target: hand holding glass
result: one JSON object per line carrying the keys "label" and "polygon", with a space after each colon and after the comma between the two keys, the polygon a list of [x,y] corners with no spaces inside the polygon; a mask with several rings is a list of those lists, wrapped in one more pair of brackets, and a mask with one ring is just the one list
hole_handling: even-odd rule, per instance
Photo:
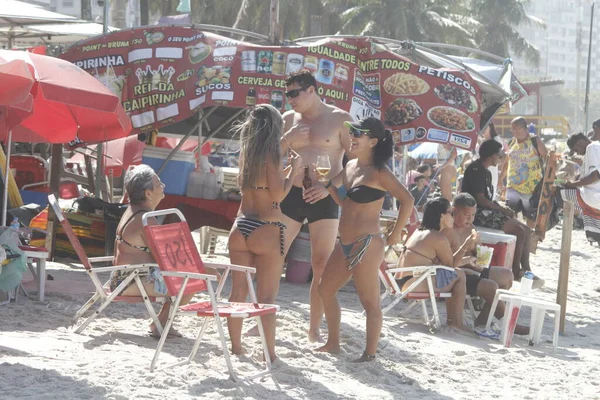
{"label": "hand holding glass", "polygon": [[326,180],[326,175],[330,172],[331,168],[329,157],[326,155],[322,155],[318,156],[317,161],[315,165],[317,174],[319,175],[319,181],[321,182],[325,182]]}

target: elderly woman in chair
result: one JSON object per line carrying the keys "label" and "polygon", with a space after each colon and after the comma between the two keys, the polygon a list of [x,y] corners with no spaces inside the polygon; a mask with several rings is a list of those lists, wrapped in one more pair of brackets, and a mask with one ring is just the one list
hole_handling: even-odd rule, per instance
{"label": "elderly woman in chair", "polygon": [[[117,227],[115,243],[114,265],[122,265],[148,263],[155,263],[145,238],[142,221],[144,213],[154,211],[164,197],[164,185],[152,168],[146,165],[140,165],[128,171],[125,180],[125,188],[130,204],[121,219]],[[152,297],[164,297],[167,292],[166,287],[158,269],[152,267],[149,272],[139,273],[147,294]],[[110,284],[111,290],[115,290],[123,280],[127,278],[129,272],[116,271],[111,275]],[[140,290],[133,279],[130,284],[118,295],[122,296],[140,296]],[[170,301],[165,301],[158,315],[160,323],[165,326],[170,311]],[[150,327],[150,335],[156,338],[160,337],[157,327],[152,323]],[[182,298],[181,305],[187,304],[194,295],[190,294]],[[175,336],[182,336],[172,327],[168,335]],[[158,224],[155,218],[150,218],[147,224],[152,225]]]}

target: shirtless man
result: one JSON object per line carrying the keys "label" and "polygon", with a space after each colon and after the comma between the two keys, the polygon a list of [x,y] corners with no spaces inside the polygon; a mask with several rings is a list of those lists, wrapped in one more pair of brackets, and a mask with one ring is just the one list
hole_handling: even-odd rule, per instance
{"label": "shirtless man", "polygon": [[348,128],[344,126],[344,121],[353,121],[349,114],[334,106],[328,105],[322,102],[317,92],[317,82],[310,72],[304,70],[291,74],[286,80],[288,101],[292,109],[284,114],[284,134],[280,142],[283,155],[290,148],[300,155],[308,169],[313,185],[304,191],[302,183],[305,174],[298,174],[290,193],[281,204],[283,215],[283,223],[288,227],[285,231],[285,254],[306,219],[308,221],[311,245],[313,279],[310,290],[310,323],[308,335],[311,342],[321,341],[320,326],[323,314],[323,306],[318,293],[318,287],[327,262],[337,240],[338,228],[339,208],[323,184],[319,183],[313,166],[317,161],[318,155],[328,155],[331,167],[325,182],[334,177],[342,170],[342,159],[345,152],[350,148],[350,139]]}
{"label": "shirtless man", "polygon": [[[485,301],[485,305],[475,321],[475,326],[482,326],[486,324],[493,300],[497,289],[510,289],[514,280],[512,270],[499,267],[482,268],[476,264],[476,246],[480,240],[476,240],[465,250],[461,264],[466,271],[466,286],[468,295],[481,297]],[[475,228],[473,224],[477,207],[477,201],[468,193],[461,193],[453,199],[454,228],[446,228],[441,231],[449,241],[453,253],[456,253]],[[498,302],[494,315],[498,318],[502,318],[504,314],[504,302]],[[517,325],[515,329],[515,334],[528,334],[530,328]],[[469,269],[479,272],[480,276],[468,273]]]}

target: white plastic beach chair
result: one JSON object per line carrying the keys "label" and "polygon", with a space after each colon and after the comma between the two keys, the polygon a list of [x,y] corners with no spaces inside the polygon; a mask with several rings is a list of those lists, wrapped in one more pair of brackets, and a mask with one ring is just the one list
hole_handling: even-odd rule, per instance
{"label": "white plastic beach chair", "polygon": [[[410,304],[402,310],[399,316],[404,316],[420,303],[422,307],[424,323],[435,330],[441,330],[441,322],[439,316],[436,299],[438,298],[447,299],[452,297],[451,292],[438,293],[434,291],[434,286],[431,277],[435,276],[437,269],[444,269],[452,271],[455,269],[445,266],[420,266],[400,268],[395,266],[395,264],[388,264],[384,262],[380,267],[379,275],[381,281],[385,288],[384,292],[381,296],[381,302],[388,297],[392,298],[391,302],[382,309],[383,316],[404,299],[411,300]],[[406,273],[415,276],[417,279],[404,291],[399,287],[394,277],[396,273]],[[427,280],[428,292],[416,292],[413,290],[425,280]],[[474,319],[476,317],[474,307],[470,296],[466,296],[467,305]],[[429,317],[426,301],[430,300],[432,307],[432,318]]]}
{"label": "white plastic beach chair", "polygon": [[[79,240],[75,234],[69,222],[64,216],[54,195],[48,195],[49,203],[62,226],[68,238],[91,280],[95,288],[95,293],[77,312],[73,318],[72,323],[76,324],[80,317],[95,304],[99,302],[98,308],[80,325],[75,330],[76,333],[81,333],[110,303],[115,302],[137,303],[143,302],[148,312],[153,320],[158,331],[162,333],[162,327],[152,306],[151,302],[165,301],[166,298],[149,297],[139,276],[139,272],[148,271],[152,265],[146,264],[125,265],[106,267],[93,267],[93,263],[113,262],[113,256],[88,258]],[[108,286],[103,286],[98,275],[100,273],[114,271],[132,271],[125,280],[112,292]],[[129,284],[133,280],[140,290],[141,296],[118,296]]]}
{"label": "white plastic beach chair", "polygon": [[[214,319],[218,331],[222,349],[230,376],[234,381],[259,377],[271,373],[271,364],[261,319],[262,315],[275,314],[279,309],[278,305],[258,304],[252,281],[252,274],[256,272],[255,268],[226,264],[204,263],[201,259],[184,216],[178,209],[170,209],[144,213],[143,222],[146,239],[153,255],[158,264],[170,295],[176,297],[149,369],[154,370],[169,331],[175,317],[179,313],[193,314],[205,319],[190,354],[186,359],[172,366],[190,363],[195,357],[209,321]],[[252,317],[256,319],[266,362],[266,369],[249,376],[239,377],[234,370],[230,357],[221,320],[222,317],[235,318],[248,318]],[[217,301],[228,275],[230,271],[245,272],[251,303],[231,303],[224,301]],[[182,296],[188,293],[196,293],[207,290],[210,300],[179,306]],[[148,218],[176,214],[181,221],[162,225],[148,225]],[[218,277],[205,274],[205,267],[223,269],[224,273],[215,291],[212,284]]]}

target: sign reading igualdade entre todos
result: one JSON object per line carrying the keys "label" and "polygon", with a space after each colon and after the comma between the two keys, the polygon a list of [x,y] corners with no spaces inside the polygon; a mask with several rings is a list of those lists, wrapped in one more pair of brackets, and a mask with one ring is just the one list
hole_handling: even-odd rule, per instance
{"label": "sign reading igualdade entre todos", "polygon": [[125,30],[81,42],[62,56],[95,76],[121,97],[123,106],[130,116],[136,133],[157,129],[189,117],[201,108],[218,105],[233,107],[246,107],[268,102],[282,111],[289,109],[285,96],[285,76],[295,71],[305,68],[314,74],[318,83],[318,93],[324,101],[346,110],[356,119],[371,116],[379,117],[393,132],[395,141],[402,144],[424,141],[446,143],[466,149],[475,148],[481,110],[481,91],[468,74],[462,71],[421,66],[389,50],[386,46],[368,38],[331,38],[305,46],[260,46],[189,28],[179,27],[146,27],[130,30]]}

